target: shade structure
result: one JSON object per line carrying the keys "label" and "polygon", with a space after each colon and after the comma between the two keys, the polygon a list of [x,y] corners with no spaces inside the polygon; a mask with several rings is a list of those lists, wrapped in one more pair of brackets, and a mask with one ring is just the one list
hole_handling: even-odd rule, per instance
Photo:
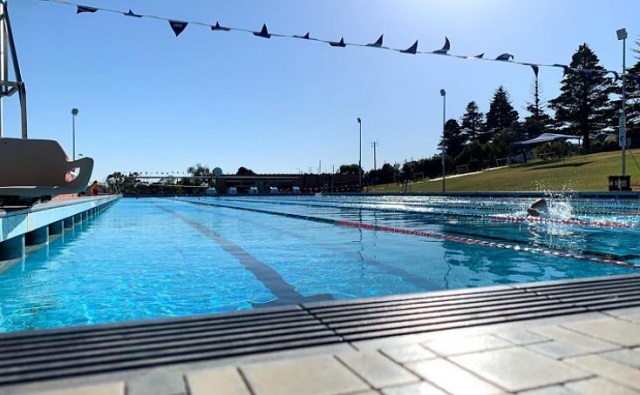
{"label": "shade structure", "polygon": [[519,141],[512,144],[512,146],[521,147],[533,146],[544,143],[559,140],[580,139],[580,136],[559,134],[551,133],[543,133],[535,138],[527,140]]}

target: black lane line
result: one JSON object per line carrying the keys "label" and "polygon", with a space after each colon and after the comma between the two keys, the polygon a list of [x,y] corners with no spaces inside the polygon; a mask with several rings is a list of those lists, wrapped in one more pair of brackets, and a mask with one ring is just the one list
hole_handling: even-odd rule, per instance
{"label": "black lane line", "polygon": [[[422,277],[417,274],[413,274],[401,268],[387,264],[374,258],[368,258],[363,262],[369,265],[377,268],[384,272],[400,278],[404,281],[424,291],[437,291],[447,289],[434,282]],[[342,254],[351,259],[358,259],[359,255],[317,240],[311,240],[317,245],[325,249],[332,250]],[[299,234],[285,229],[281,229],[267,225],[261,224],[260,226],[265,229],[271,229],[277,232],[302,240],[310,240]],[[187,200],[179,200],[182,202],[190,203],[196,205],[203,205]],[[215,208],[216,206],[207,204],[208,207]]]}
{"label": "black lane line", "polygon": [[155,204],[160,209],[173,215],[194,228],[215,242],[228,253],[234,257],[250,272],[260,281],[265,285],[265,287],[283,303],[296,303],[308,299],[296,291],[294,287],[288,283],[271,267],[257,259],[246,251],[241,247],[201,224],[179,213],[165,207]]}

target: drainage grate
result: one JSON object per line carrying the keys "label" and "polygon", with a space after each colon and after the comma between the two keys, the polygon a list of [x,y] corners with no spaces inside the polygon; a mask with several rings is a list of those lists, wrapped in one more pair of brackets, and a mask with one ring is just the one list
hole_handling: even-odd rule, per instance
{"label": "drainage grate", "polygon": [[230,313],[47,330],[0,334],[0,386],[14,384],[182,363],[216,359],[383,337],[555,316],[616,308],[640,306],[640,274],[577,280],[516,285],[343,301],[319,302],[276,308],[269,308]]}
{"label": "drainage grate", "polygon": [[335,343],[341,341],[336,335],[299,306],[183,318],[71,328],[67,329],[35,331],[0,336],[0,385],[116,371],[222,358]]}

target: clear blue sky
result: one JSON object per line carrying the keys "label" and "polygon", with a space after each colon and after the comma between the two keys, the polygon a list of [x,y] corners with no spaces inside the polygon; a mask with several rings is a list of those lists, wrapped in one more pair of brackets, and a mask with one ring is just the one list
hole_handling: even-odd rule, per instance
{"label": "clear blue sky", "polygon": [[[234,174],[241,165],[260,173],[317,172],[320,160],[324,171],[358,161],[359,135],[357,116],[362,118],[362,163],[365,170],[373,169],[372,141],[378,141],[377,164],[400,162],[436,155],[442,127],[442,88],[447,89],[447,118],[460,119],[468,102],[475,100],[484,113],[495,90],[502,84],[510,94],[513,104],[523,119],[534,79],[530,67],[433,55],[413,55],[361,47],[335,48],[323,43],[273,37],[269,40],[238,32],[213,32],[205,26],[189,25],[177,39],[166,21],[101,12],[76,14],[76,7],[35,0],[8,0],[23,78],[27,88],[30,138],[56,139],[72,155],[72,107],[79,108],[76,125],[76,153],[95,158],[94,178],[102,180],[113,171],[176,172],[198,163]],[[630,35],[627,41],[627,66],[636,62],[631,51],[640,34],[637,29],[640,4],[637,0],[613,0],[594,2],[579,0],[331,0],[313,1],[291,0],[83,0],[75,3],[175,19],[259,30],[264,22],[272,33],[295,34],[311,33],[312,37],[366,44],[384,34],[386,46],[405,49],[419,39],[419,50],[441,49],[446,35],[451,41],[451,54],[497,56],[508,51],[517,61],[567,64],[580,44],[587,42],[607,69],[622,70],[622,43],[616,39],[616,30],[625,26]],[[18,95],[4,100],[4,137],[20,136]],[[563,72],[555,68],[542,68],[539,76],[544,99],[556,98]]]}

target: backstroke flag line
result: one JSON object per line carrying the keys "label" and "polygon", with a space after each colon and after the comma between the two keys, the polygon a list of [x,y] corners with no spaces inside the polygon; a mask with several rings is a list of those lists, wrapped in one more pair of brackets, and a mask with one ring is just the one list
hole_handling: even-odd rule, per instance
{"label": "backstroke flag line", "polygon": [[445,56],[467,60],[478,60],[516,64],[531,67],[537,79],[540,67],[557,68],[563,69],[563,74],[575,72],[582,74],[588,84],[590,82],[594,73],[605,74],[612,74],[616,82],[620,77],[636,81],[640,86],[640,75],[628,73],[620,75],[617,71],[602,69],[589,69],[573,68],[567,65],[559,64],[545,64],[515,61],[514,55],[510,53],[503,53],[494,58],[485,58],[485,53],[473,56],[449,54],[451,44],[449,38],[445,36],[445,42],[442,48],[431,51],[418,51],[418,39],[409,47],[403,49],[384,46],[384,35],[380,36],[375,42],[366,44],[346,42],[342,36],[339,40],[328,40],[312,37],[309,32],[303,35],[293,35],[274,33],[269,31],[265,23],[259,31],[220,25],[219,21],[213,25],[208,23],[183,21],[151,15],[137,14],[130,9],[126,12],[110,9],[86,6],[62,0],[36,0],[38,1],[56,3],[76,7],[76,14],[87,13],[94,13],[98,11],[116,13],[131,17],[142,18],[148,18],[166,21],[177,38],[189,25],[204,26],[211,29],[211,31],[226,32],[232,31],[252,34],[257,37],[268,39],[274,37],[314,41],[328,44],[333,47],[345,47],[349,46],[371,48],[393,51],[406,54],[417,55],[430,55]]}

